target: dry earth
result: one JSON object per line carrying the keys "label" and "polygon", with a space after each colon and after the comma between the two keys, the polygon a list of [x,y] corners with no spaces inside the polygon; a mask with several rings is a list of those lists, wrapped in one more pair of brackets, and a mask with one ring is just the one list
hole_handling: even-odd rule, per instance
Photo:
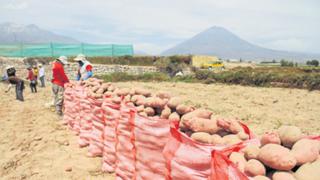
{"label": "dry earth", "polygon": [[[104,174],[100,172],[101,162],[101,158],[86,158],[87,148],[81,149],[77,147],[77,137],[70,132],[67,128],[61,125],[58,117],[49,109],[45,107],[45,104],[51,101],[51,92],[49,87],[45,89],[40,89],[38,94],[31,94],[28,87],[25,92],[25,102],[22,103],[15,100],[14,90],[7,94],[4,93],[5,84],[0,84],[0,175],[1,179],[92,179],[114,179],[113,175]],[[133,82],[131,83],[117,83],[118,86],[125,87],[135,87],[139,86],[154,90],[163,90],[168,91],[175,95],[183,97],[187,102],[198,107],[205,107],[211,109],[217,116],[228,118],[237,117],[244,120],[254,132],[259,134],[265,131],[276,128],[282,124],[290,124],[300,126],[305,132],[317,134],[320,134],[320,91],[309,92],[305,90],[274,88],[259,88],[238,86],[194,84],[182,83],[143,83]],[[66,172],[65,167],[72,167],[72,172]]]}
{"label": "dry earth", "polygon": [[[25,92],[25,102],[19,102],[15,100],[14,88],[7,94],[4,93],[4,84],[0,83],[0,88],[0,175],[0,179],[72,179],[76,180],[99,179],[114,179],[113,175],[104,174],[100,172],[101,164],[101,158],[86,158],[87,148],[81,149],[77,147],[77,137],[64,126],[60,124],[60,119],[49,109],[45,107],[45,104],[51,101],[51,92],[49,87],[45,89],[39,89],[39,93],[35,94],[30,94],[30,90],[27,86]],[[66,172],[65,169],[69,167],[73,168],[71,172]]]}

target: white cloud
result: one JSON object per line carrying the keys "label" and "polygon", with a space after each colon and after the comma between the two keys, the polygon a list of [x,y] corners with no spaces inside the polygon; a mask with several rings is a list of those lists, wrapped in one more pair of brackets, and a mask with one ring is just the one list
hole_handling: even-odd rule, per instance
{"label": "white cloud", "polygon": [[[276,49],[308,51],[309,52],[320,52],[320,47],[315,45],[320,41],[320,35],[317,30],[320,29],[320,14],[318,10],[320,7],[320,1],[314,0],[284,0],[280,1],[276,0],[227,0],[223,1],[219,0],[131,0],[90,0],[90,2],[85,0],[57,0],[53,1],[33,0],[1,0],[0,5],[0,16],[3,21],[14,21],[18,23],[34,23],[49,30],[53,30],[61,34],[66,34],[81,40],[96,42],[120,42],[137,43],[136,46],[147,49],[151,52],[160,52],[171,46],[188,38],[205,29],[215,25],[222,26],[228,29],[244,39],[254,43]],[[291,39],[298,39],[300,42],[295,42]],[[15,7],[14,11],[8,9]],[[24,8],[24,10],[17,10],[20,8]]]}
{"label": "white cloud", "polygon": [[28,8],[28,3],[26,2],[20,2],[22,3],[16,2],[13,2],[9,3],[3,6],[4,9],[13,10],[22,10]]}

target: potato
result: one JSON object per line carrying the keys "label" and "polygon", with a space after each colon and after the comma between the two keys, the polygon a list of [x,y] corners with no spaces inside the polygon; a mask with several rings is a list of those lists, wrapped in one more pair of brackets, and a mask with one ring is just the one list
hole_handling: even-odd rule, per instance
{"label": "potato", "polygon": [[219,129],[215,120],[206,119],[197,117],[194,117],[190,119],[186,119],[185,121],[181,121],[181,124],[182,122],[184,128],[191,130],[195,132],[204,132],[212,134],[216,133]]}
{"label": "potato", "polygon": [[205,143],[211,143],[211,135],[207,133],[203,132],[194,132],[196,133],[192,133],[191,138],[192,139],[198,142]]}
{"label": "potato", "polygon": [[234,134],[236,134],[242,131],[243,131],[243,129],[239,122],[236,120],[228,120],[218,119],[217,122],[218,126],[226,131],[230,132]]}
{"label": "potato", "polygon": [[180,117],[178,113],[174,112],[170,114],[169,118],[170,122],[176,122],[180,121]]}
{"label": "potato", "polygon": [[119,96],[125,96],[129,94],[130,93],[130,89],[128,88],[121,88],[123,89],[119,89],[116,91],[114,92]]}
{"label": "potato", "polygon": [[107,97],[111,97],[113,94],[112,92],[107,91],[103,94]]}
{"label": "potato", "polygon": [[248,160],[253,159],[257,159],[260,151],[260,149],[258,145],[249,145],[245,147],[242,151],[243,152],[246,159]]}
{"label": "potato", "polygon": [[[208,119],[210,119],[210,117],[212,114],[213,113],[209,111],[204,109],[197,109],[191,112],[189,112],[185,114],[181,117],[181,121],[189,120],[193,118],[194,117]],[[181,105],[180,104],[177,108],[177,112],[180,114],[178,111],[178,109],[179,109]]]}
{"label": "potato", "polygon": [[166,106],[166,101],[163,100],[157,97],[148,97],[150,98],[146,98],[145,101],[145,106],[155,108],[160,108],[160,109],[164,108],[165,104]]}
{"label": "potato", "polygon": [[101,94],[93,93],[93,97],[97,99],[102,98],[104,96]]}
{"label": "potato", "polygon": [[115,86],[111,85],[107,88],[109,89],[107,90],[112,92],[116,89]]}
{"label": "potato", "polygon": [[292,172],[281,171],[278,171],[274,172],[272,176],[272,180],[296,180],[292,173]]}
{"label": "potato", "polygon": [[151,95],[151,91],[144,89],[140,88],[136,88],[135,90],[135,94],[138,95],[142,95],[146,97],[150,97]]}
{"label": "potato", "polygon": [[172,97],[168,102],[168,104],[167,104],[169,108],[174,109],[176,109],[177,106],[182,103],[182,99],[177,97]]}
{"label": "potato", "polygon": [[181,115],[183,115],[193,111],[195,109],[193,107],[182,104],[178,105],[176,108],[176,112]]}
{"label": "potato", "polygon": [[226,145],[232,145],[242,142],[242,141],[237,135],[233,134],[231,134],[224,136],[223,139],[224,140]]}
{"label": "potato", "polygon": [[248,140],[249,139],[249,135],[247,134],[243,131],[239,132],[237,135],[239,138],[240,139],[244,141],[244,140]]}
{"label": "potato", "polygon": [[170,99],[171,97],[170,93],[162,91],[161,91],[157,93],[156,92],[156,97],[158,97],[162,99]]}
{"label": "potato", "polygon": [[302,138],[303,136],[302,132],[301,131],[298,127],[294,126],[281,126],[278,130],[279,135],[281,140],[282,145],[286,147],[291,148],[295,142],[296,142]]}
{"label": "potato", "polygon": [[108,90],[108,87],[112,84],[110,83],[103,83],[101,86],[104,92]]}
{"label": "potato", "polygon": [[100,87],[101,86],[95,86],[91,88],[92,93],[93,92],[96,92]]}
{"label": "potato", "polygon": [[311,163],[308,163],[304,164],[298,168],[294,175],[297,180],[319,180],[320,178],[320,172],[319,174],[320,166],[320,160],[318,160]]}
{"label": "potato", "polygon": [[263,164],[259,161],[255,159],[250,159],[245,165],[244,171],[248,176],[252,176],[252,177],[260,175],[265,175],[266,173],[266,169]]}
{"label": "potato", "polygon": [[281,141],[279,136],[278,133],[274,132],[267,132],[262,135],[260,141],[261,139],[261,144],[262,146],[266,144],[281,144]]}
{"label": "potato", "polygon": [[141,105],[136,107],[137,112],[143,112],[145,108],[144,105]]}
{"label": "potato", "polygon": [[259,176],[256,176],[252,179],[255,180],[269,180],[271,179],[265,176],[257,175]]}
{"label": "potato", "polygon": [[154,109],[150,107],[146,107],[144,110],[144,111],[147,115],[148,116],[154,116],[155,114],[155,110]]}
{"label": "potato", "polygon": [[131,101],[131,96],[129,94],[124,97],[124,101],[127,102]]}
{"label": "potato", "polygon": [[319,156],[318,141],[309,139],[301,139],[294,144],[291,151],[296,159],[297,161],[297,165],[301,165],[306,163],[315,161],[318,157]]}
{"label": "potato", "polygon": [[147,117],[148,116],[146,112],[143,111],[138,113],[140,116]]}
{"label": "potato", "polygon": [[171,109],[170,108],[166,106],[163,110],[162,109],[161,116],[159,116],[163,119],[168,119],[171,113]]}
{"label": "potato", "polygon": [[258,156],[258,160],[259,160],[264,164],[267,166],[277,170],[282,170],[286,171],[290,170],[295,166],[297,162],[294,156],[290,151],[290,150],[280,145],[274,144],[267,144],[261,148]]}
{"label": "potato", "polygon": [[212,136],[211,134],[211,144],[217,145],[221,145],[225,144],[225,142],[223,138],[217,134],[213,134]]}
{"label": "potato", "polygon": [[121,102],[121,98],[117,96],[112,98],[112,102],[116,104],[120,104]]}
{"label": "potato", "polygon": [[130,94],[132,96],[136,95],[135,94],[135,89],[130,89],[129,95]]}
{"label": "potato", "polygon": [[134,107],[135,107],[134,103],[130,102],[129,103],[128,101],[127,106]]}
{"label": "potato", "polygon": [[146,98],[145,97],[141,95],[142,96],[138,96],[136,101],[135,104],[139,106],[141,105],[145,105],[145,100]]}
{"label": "potato", "polygon": [[98,94],[103,94],[104,93],[104,89],[101,87],[95,92]]}
{"label": "potato", "polygon": [[232,161],[242,173],[243,171],[244,173],[245,166],[247,162],[245,158],[244,159],[244,154],[242,153],[236,152],[232,152],[229,158],[231,162]]}

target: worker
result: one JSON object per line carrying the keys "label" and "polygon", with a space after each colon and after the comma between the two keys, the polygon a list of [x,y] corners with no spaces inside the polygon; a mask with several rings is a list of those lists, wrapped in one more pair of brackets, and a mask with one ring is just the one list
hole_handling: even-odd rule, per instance
{"label": "worker", "polygon": [[41,85],[41,87],[45,87],[45,70],[42,64],[39,64],[39,77]]}
{"label": "worker", "polygon": [[37,85],[38,81],[39,70],[36,64],[35,66],[34,64],[33,69],[33,73],[35,77],[35,81]]}
{"label": "worker", "polygon": [[77,63],[78,61],[79,66],[78,68],[77,79],[78,81],[85,80],[93,76],[92,67],[91,63],[86,59],[85,55],[81,54],[80,54],[74,59]]}
{"label": "worker", "polygon": [[14,86],[15,84],[16,99],[20,101],[24,101],[23,93],[24,87],[24,81],[16,76],[16,69],[12,66],[7,66],[6,69],[6,73],[8,77],[7,80],[9,83],[9,85],[6,91],[5,91],[6,93],[9,92],[13,84]]}
{"label": "worker", "polygon": [[62,111],[63,99],[64,88],[64,84],[69,82],[69,80],[65,73],[64,68],[64,66],[68,64],[67,57],[65,56],[61,56],[55,60],[52,65],[52,89],[54,96],[54,104],[56,109],[56,113],[61,116],[63,115]]}
{"label": "worker", "polygon": [[30,65],[27,69],[28,71],[28,75],[26,79],[28,79],[30,82],[30,86],[32,94],[33,93],[37,93],[37,87],[36,87],[37,85],[36,80],[36,76],[34,75],[34,71],[33,71],[31,66]]}

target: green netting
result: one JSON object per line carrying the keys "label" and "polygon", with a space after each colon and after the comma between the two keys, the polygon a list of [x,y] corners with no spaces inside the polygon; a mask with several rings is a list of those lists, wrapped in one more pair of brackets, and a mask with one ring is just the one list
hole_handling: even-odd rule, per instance
{"label": "green netting", "polygon": [[110,44],[112,45],[98,44],[67,44],[50,43],[46,44],[30,44],[8,45],[0,45],[0,56],[15,57],[55,57],[63,55],[68,56],[75,56],[80,53],[84,54],[89,57],[106,56],[123,56],[128,55],[132,56],[134,54],[132,45],[118,45]]}

